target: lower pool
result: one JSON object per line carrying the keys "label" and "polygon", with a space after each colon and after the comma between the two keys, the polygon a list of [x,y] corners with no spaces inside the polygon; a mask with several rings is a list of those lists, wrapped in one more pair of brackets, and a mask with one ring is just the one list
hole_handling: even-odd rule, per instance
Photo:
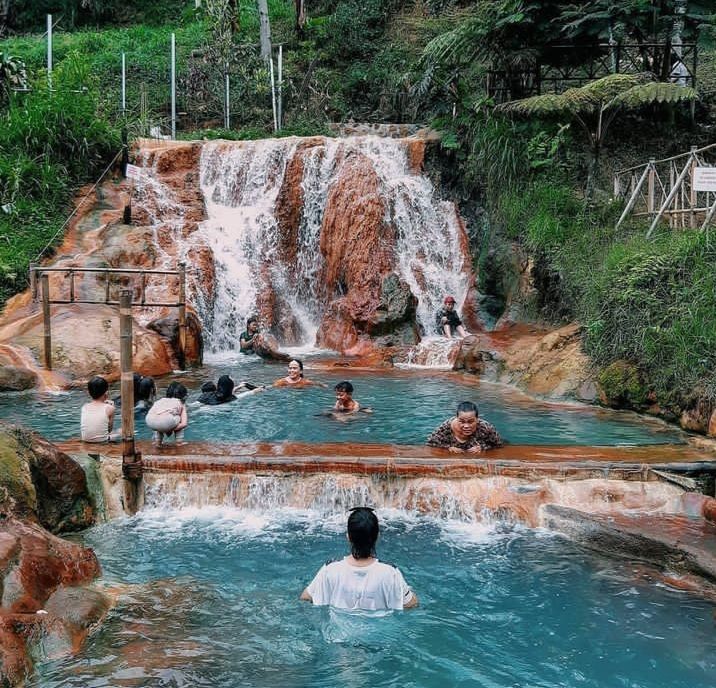
{"label": "lower pool", "polygon": [[716,638],[712,605],[660,585],[636,565],[590,555],[552,534],[513,526],[438,520],[395,511],[378,511],[384,529],[378,544],[378,556],[399,566],[420,597],[420,608],[377,619],[349,616],[299,602],[298,595],[324,561],[345,555],[345,513],[328,515],[288,509],[268,512],[230,509],[156,509],[90,529],[80,539],[96,551],[104,569],[104,581],[119,594],[118,604],[78,656],[42,663],[28,685],[34,688],[164,686],[332,688],[336,686],[469,687],[712,688],[716,671]]}
{"label": "lower pool", "polygon": [[[302,389],[270,388],[261,393],[241,396],[237,401],[219,406],[203,406],[196,402],[202,382],[217,379],[220,374],[231,374],[236,381],[246,379],[258,384],[269,384],[286,374],[286,365],[264,363],[260,359],[242,357],[239,361],[218,364],[156,381],[161,396],[171,380],[180,380],[190,389],[187,440],[209,440],[222,442],[279,441],[326,442],[357,442],[420,445],[435,427],[454,413],[458,401],[471,400],[478,404],[481,416],[493,423],[505,439],[516,444],[565,445],[631,445],[682,442],[684,433],[659,421],[630,413],[577,405],[553,404],[534,400],[508,386],[480,381],[473,376],[431,371],[371,371],[306,369],[306,376],[324,383],[327,387]],[[0,395],[0,419],[29,425],[50,439],[63,440],[78,437],[80,408],[89,398],[83,389],[57,395],[26,393]],[[333,386],[343,379],[351,380],[355,388],[354,397],[363,405],[373,408],[372,415],[360,414],[345,423],[321,416],[335,402]],[[147,439],[151,434],[141,420],[136,429],[139,439]]]}

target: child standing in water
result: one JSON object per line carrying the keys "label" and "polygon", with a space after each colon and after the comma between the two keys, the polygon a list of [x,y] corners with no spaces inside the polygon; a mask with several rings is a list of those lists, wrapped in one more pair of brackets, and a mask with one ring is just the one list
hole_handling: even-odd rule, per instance
{"label": "child standing in water", "polygon": [[155,402],[147,413],[146,420],[147,426],[154,431],[153,441],[155,445],[161,447],[163,443],[164,435],[170,436],[173,434],[177,443],[183,442],[184,436],[184,430],[188,424],[188,419],[185,401],[188,393],[185,386],[177,382],[172,382],[167,389],[165,398]]}
{"label": "child standing in water", "polygon": [[97,443],[115,441],[121,438],[121,431],[112,432],[115,410],[113,402],[108,399],[108,392],[109,386],[106,380],[100,376],[95,376],[88,381],[88,392],[92,400],[81,407],[81,441]]}

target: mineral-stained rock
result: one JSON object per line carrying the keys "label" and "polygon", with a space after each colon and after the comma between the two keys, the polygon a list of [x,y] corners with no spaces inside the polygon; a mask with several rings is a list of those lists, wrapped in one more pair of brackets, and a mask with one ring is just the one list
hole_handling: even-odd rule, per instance
{"label": "mineral-stained rock", "polygon": [[[75,380],[83,382],[93,375],[105,375],[110,379],[117,378],[119,369],[119,316],[117,307],[100,305],[74,304],[52,314],[52,350],[53,366],[63,370]],[[133,330],[134,338],[133,362],[135,370],[143,374],[157,376],[171,372],[172,368],[169,348],[157,334],[140,326],[135,321]],[[43,329],[41,321],[38,317],[28,329],[15,339],[15,343],[29,347],[40,361],[43,342]],[[77,329],[81,322],[81,330]]]}
{"label": "mineral-stained rock", "polygon": [[75,586],[90,582],[100,573],[99,563],[92,550],[54,536],[38,525],[8,517],[2,520],[3,532],[13,538],[20,551],[0,571],[2,583],[2,595],[0,607],[9,612],[33,613],[40,609],[51,594],[61,586]]}
{"label": "mineral-stained rock", "polygon": [[453,364],[453,370],[462,370],[469,373],[480,375],[485,371],[485,361],[492,358],[489,352],[484,351],[484,348],[480,341],[479,337],[472,335],[461,340],[458,349],[456,358]]}
{"label": "mineral-stained rock", "polygon": [[33,371],[27,368],[10,365],[0,366],[0,391],[17,391],[30,389],[36,386],[38,378],[37,374]]}
{"label": "mineral-stained rock", "polygon": [[[197,317],[193,312],[189,311],[186,317],[186,336],[185,363],[201,365],[203,358],[203,343],[201,326]],[[147,329],[155,332],[170,342],[173,350],[179,352],[179,323],[178,316],[168,316],[154,320],[147,324]]]}

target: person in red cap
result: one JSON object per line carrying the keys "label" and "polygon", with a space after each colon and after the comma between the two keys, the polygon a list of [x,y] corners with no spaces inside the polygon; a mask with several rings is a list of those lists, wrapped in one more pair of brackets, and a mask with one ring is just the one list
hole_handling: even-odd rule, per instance
{"label": "person in red cap", "polygon": [[436,314],[436,330],[438,334],[443,334],[450,339],[456,334],[462,338],[466,337],[468,333],[463,326],[460,318],[455,309],[455,298],[449,295],[444,298],[444,305]]}

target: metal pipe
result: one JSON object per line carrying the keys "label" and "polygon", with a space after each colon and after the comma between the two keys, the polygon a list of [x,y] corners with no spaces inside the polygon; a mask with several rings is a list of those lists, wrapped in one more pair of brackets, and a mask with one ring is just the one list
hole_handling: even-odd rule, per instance
{"label": "metal pipe", "polygon": [[171,33],[171,38],[171,137],[173,141],[176,137],[176,46],[175,33]]}
{"label": "metal pipe", "polygon": [[126,57],[125,52],[122,52],[121,57],[121,109],[122,117],[126,117]]}
{"label": "metal pipe", "polygon": [[282,75],[282,64],[283,60],[282,53],[282,44],[279,45],[278,62],[278,104],[277,108],[278,110],[277,115],[278,129],[281,130],[282,128],[282,82],[283,84]]}
{"label": "metal pipe", "polygon": [[47,69],[48,87],[51,91],[52,89],[53,54],[52,39],[53,24],[52,23],[52,15],[48,13],[47,18]]}

